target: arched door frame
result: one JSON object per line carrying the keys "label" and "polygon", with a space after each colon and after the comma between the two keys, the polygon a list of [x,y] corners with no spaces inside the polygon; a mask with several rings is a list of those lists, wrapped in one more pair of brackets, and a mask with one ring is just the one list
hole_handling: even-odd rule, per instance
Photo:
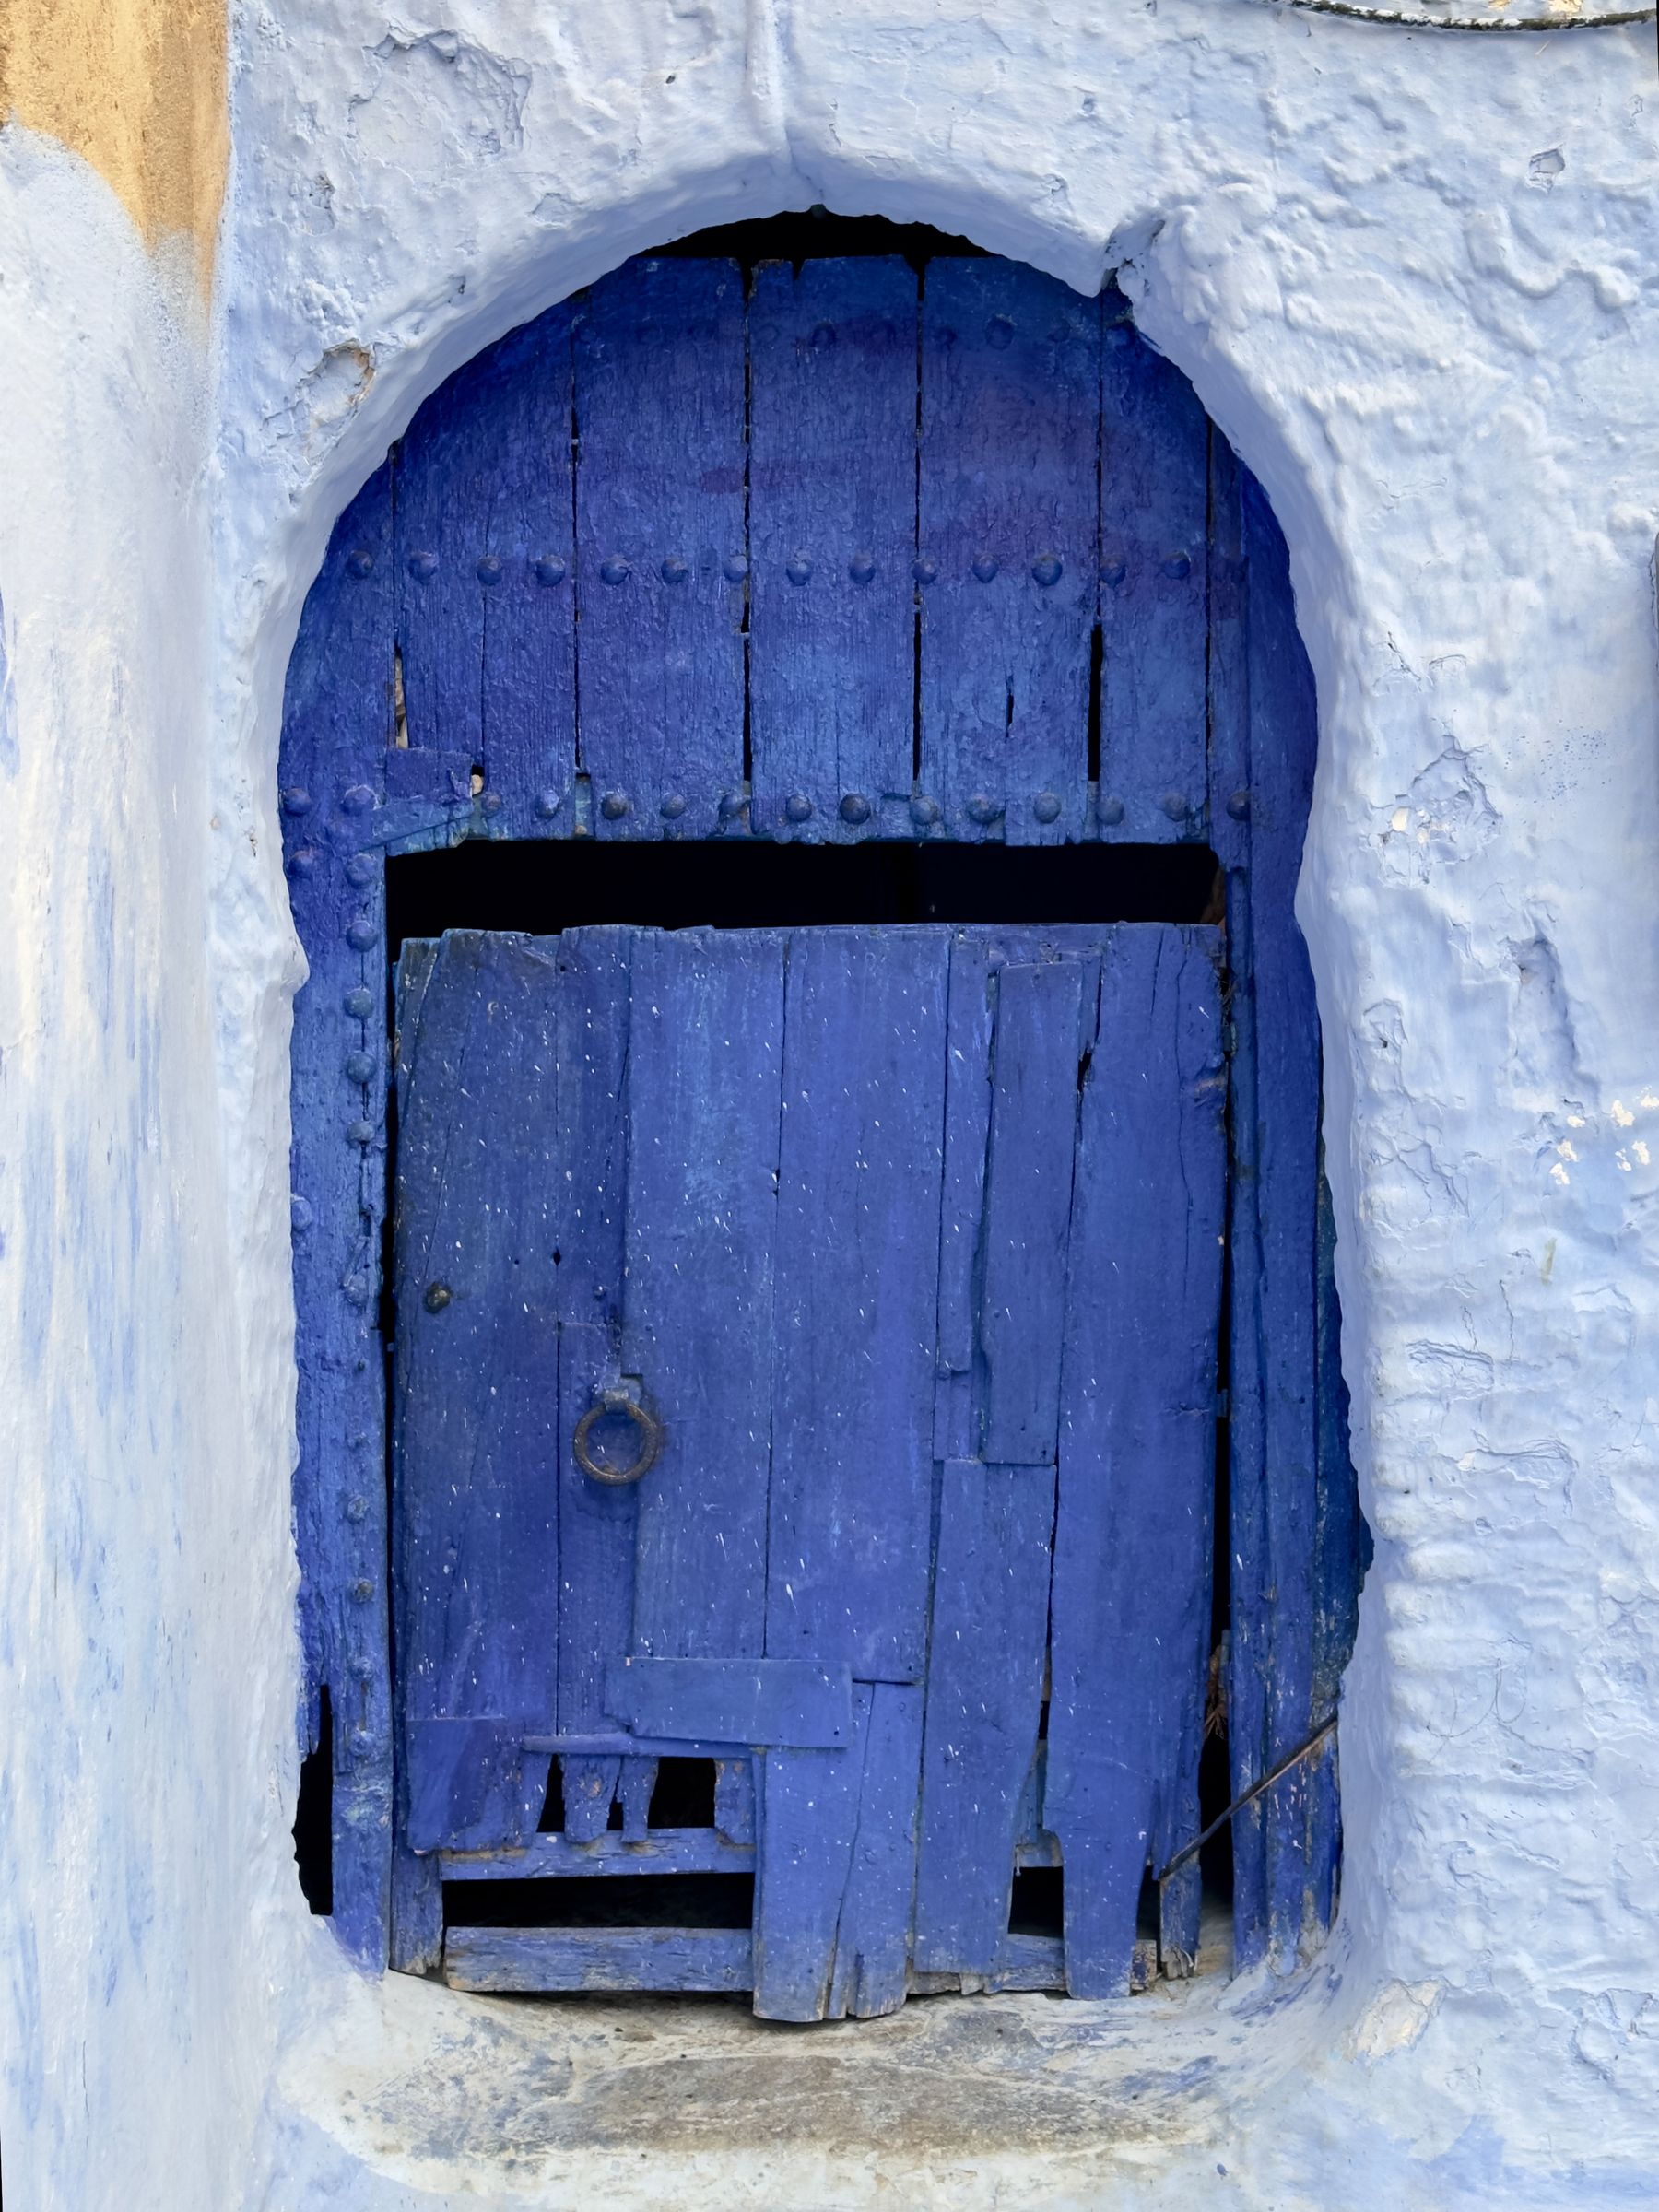
{"label": "arched door frame", "polygon": [[[317,1745],[325,1688],[332,1724],[334,1925],[363,1963],[384,1963],[394,1880],[388,1641],[380,1241],[385,1204],[385,862],[390,855],[466,839],[605,833],[606,793],[563,793],[532,777],[508,789],[463,748],[399,745],[400,665],[428,548],[398,532],[390,460],[341,515],[306,609],[289,673],[280,780],[287,867],[312,979],[297,1003],[293,1055],[295,1281],[300,1324],[300,1460],[295,1490],[310,1743]],[[1226,872],[1235,979],[1230,1485],[1234,1597],[1230,1691],[1235,1792],[1244,1792],[1325,1724],[1351,1639],[1355,1523],[1336,1354],[1329,1223],[1317,1167],[1319,1063],[1312,988],[1292,905],[1311,792],[1315,740],[1312,679],[1295,626],[1284,543],[1263,494],[1212,430],[1200,583],[1207,604],[1206,756],[1202,796],[1170,793],[1167,835],[1207,839]],[[1338,1823],[1334,1748],[1327,1740],[1238,1818],[1235,1902],[1237,1957],[1294,1958],[1334,1910]],[[558,591],[577,548],[529,548],[525,590]],[[715,837],[749,836],[746,790],[724,789],[706,830]],[[500,588],[502,556],[486,547],[458,588],[480,607]],[[1087,832],[1104,842],[1137,830],[1097,788]],[[494,365],[480,360],[435,394],[412,431],[453,402],[456,390]],[[1104,309],[1110,340],[1144,351],[1116,293]],[[905,834],[902,824],[860,821],[838,808],[830,835]],[[1175,564],[1199,549],[1137,547]],[[1120,555],[1100,548],[1105,589]],[[942,833],[922,814],[911,833]]]}

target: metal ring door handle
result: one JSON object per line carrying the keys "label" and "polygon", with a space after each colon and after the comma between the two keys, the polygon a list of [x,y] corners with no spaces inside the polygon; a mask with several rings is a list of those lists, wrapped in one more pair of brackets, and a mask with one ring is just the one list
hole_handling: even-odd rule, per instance
{"label": "metal ring door handle", "polygon": [[[624,1390],[605,1389],[578,1421],[571,1448],[578,1465],[588,1477],[606,1485],[623,1486],[637,1482],[650,1470],[660,1450],[664,1431],[659,1421]],[[588,1439],[595,1421],[607,1415],[622,1415],[633,1422],[640,1433],[640,1446],[634,1460],[624,1468],[609,1467],[594,1458],[588,1447]]]}

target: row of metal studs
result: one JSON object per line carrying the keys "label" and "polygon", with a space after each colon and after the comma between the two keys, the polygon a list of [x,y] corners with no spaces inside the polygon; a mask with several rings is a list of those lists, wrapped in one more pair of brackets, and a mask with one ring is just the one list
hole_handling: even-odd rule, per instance
{"label": "row of metal studs", "polygon": [[[550,588],[563,583],[570,567],[563,557],[545,554],[525,559],[537,582]],[[597,572],[606,585],[619,586],[635,574],[635,563],[626,556],[615,553],[600,559]],[[1065,573],[1065,562],[1059,555],[1041,554],[1031,562],[1030,573],[1038,585],[1046,589],[1057,583]],[[418,582],[429,582],[439,571],[440,556],[431,550],[415,550],[406,558],[408,573]],[[815,574],[815,559],[804,550],[796,550],[783,564],[783,573],[795,586],[806,586]],[[858,550],[848,559],[847,575],[855,584],[867,585],[877,572],[874,554]],[[488,587],[500,583],[507,565],[500,556],[484,555],[474,563],[476,578]],[[661,580],[673,585],[686,582],[692,572],[692,564],[679,555],[666,555],[659,564]],[[1179,582],[1192,573],[1192,557],[1183,550],[1163,555],[1158,565],[1163,574]],[[970,565],[971,574],[983,584],[993,582],[1001,571],[1001,561],[987,551],[975,557]],[[1113,588],[1123,582],[1129,570],[1125,559],[1112,555],[1100,563],[1099,579]],[[937,581],[941,565],[929,556],[918,556],[910,566],[915,582],[927,586]],[[730,555],[722,562],[722,575],[735,584],[748,577],[751,563],[744,555]],[[372,571],[374,557],[367,548],[359,548],[347,558],[349,574],[360,579]]]}
{"label": "row of metal studs", "polygon": [[[981,793],[968,798],[963,812],[978,826],[988,826],[1006,815],[1006,805]],[[862,793],[846,793],[839,802],[839,817],[850,826],[860,826],[872,818],[874,803]],[[603,819],[614,822],[626,818],[635,808],[630,795],[614,788],[602,794],[598,808]],[[816,804],[810,795],[797,792],[785,797],[782,809],[784,820],[798,826],[812,818]],[[932,828],[942,818],[938,801],[919,794],[908,802],[912,819],[918,827]],[[290,785],[279,794],[283,812],[300,818],[311,812],[314,802],[308,789]],[[1031,799],[1032,814],[1044,826],[1058,819],[1065,806],[1060,795],[1044,790]],[[372,807],[375,799],[368,785],[350,786],[341,796],[342,810],[359,815]],[[371,880],[376,864],[371,853],[353,853],[345,864],[348,881],[361,885]],[[1158,804],[1171,821],[1186,820],[1195,809],[1185,794],[1171,791]],[[726,793],[718,803],[721,818],[730,824],[749,812],[751,801],[741,794]],[[1126,812],[1123,799],[1110,795],[1097,802],[1097,818],[1109,828],[1121,825]],[[543,819],[553,819],[564,804],[564,794],[544,789],[534,800],[535,812]],[[663,797],[658,810],[665,820],[676,821],[688,811],[686,795],[673,791]],[[315,866],[315,849],[306,846],[294,851],[288,863],[291,873],[309,875]],[[1248,793],[1237,791],[1227,800],[1227,812],[1237,821],[1248,818]],[[499,813],[503,803],[500,794],[489,789],[477,801],[487,814]]]}

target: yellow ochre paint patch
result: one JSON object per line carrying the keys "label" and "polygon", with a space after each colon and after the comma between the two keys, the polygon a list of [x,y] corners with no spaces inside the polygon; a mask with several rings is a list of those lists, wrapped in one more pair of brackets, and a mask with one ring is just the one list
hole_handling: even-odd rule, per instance
{"label": "yellow ochre paint patch", "polygon": [[226,0],[0,0],[0,118],[59,140],[95,168],[119,196],[152,251],[171,240],[189,241],[202,297],[210,293],[216,238],[229,159]]}

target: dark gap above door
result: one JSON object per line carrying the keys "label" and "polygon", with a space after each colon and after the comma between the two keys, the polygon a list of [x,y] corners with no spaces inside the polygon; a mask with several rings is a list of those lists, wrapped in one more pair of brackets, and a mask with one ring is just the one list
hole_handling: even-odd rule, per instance
{"label": "dark gap above door", "polygon": [[761,261],[788,261],[797,265],[808,258],[888,255],[902,258],[920,271],[930,259],[942,256],[983,258],[983,250],[964,237],[945,233],[922,224],[900,224],[879,217],[842,217],[818,206],[767,218],[705,229],[655,252],[654,258],[724,258],[737,261],[747,274]]}
{"label": "dark gap above door", "polygon": [[1220,921],[1220,877],[1215,854],[1207,846],[1122,844],[1049,848],[870,842],[847,848],[724,841],[625,843],[468,841],[453,848],[394,858],[387,866],[387,946],[394,961],[406,937],[435,936],[453,927],[552,935],[573,926],[615,924],[665,929],[692,926],[738,928],[947,923],[992,924],[1136,922],[1194,923]]}

